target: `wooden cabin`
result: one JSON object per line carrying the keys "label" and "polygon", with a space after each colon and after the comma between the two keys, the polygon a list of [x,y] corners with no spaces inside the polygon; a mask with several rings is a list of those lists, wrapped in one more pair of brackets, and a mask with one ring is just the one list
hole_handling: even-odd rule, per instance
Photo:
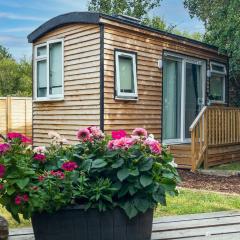
{"label": "wooden cabin", "polygon": [[75,141],[76,129],[94,125],[100,126],[107,134],[116,129],[124,129],[130,132],[137,127],[143,127],[170,146],[179,167],[195,169],[203,163],[205,167],[211,166],[225,162],[239,160],[240,156],[240,113],[239,109],[229,107],[228,57],[219,53],[218,48],[201,42],[148,27],[143,25],[136,19],[125,16],[111,16],[99,13],[81,12],[74,12],[55,17],[42,25],[28,36],[29,42],[33,44],[33,87],[34,91],[33,102],[33,139],[35,146],[48,143],[47,134],[50,130],[55,130],[71,141]]}

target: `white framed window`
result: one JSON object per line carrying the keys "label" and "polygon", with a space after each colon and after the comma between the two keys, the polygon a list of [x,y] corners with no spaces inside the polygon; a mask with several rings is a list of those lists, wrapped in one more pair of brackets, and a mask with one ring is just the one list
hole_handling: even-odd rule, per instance
{"label": "white framed window", "polygon": [[209,96],[209,100],[212,102],[221,103],[225,103],[225,94],[226,78],[227,72],[226,65],[215,62],[210,62],[210,77]]}
{"label": "white framed window", "polygon": [[34,51],[34,99],[40,101],[55,100],[59,100],[63,99],[64,95],[64,43],[62,39],[58,39],[56,40],[52,40],[40,45],[36,45]]}
{"label": "white framed window", "polygon": [[138,95],[137,88],[137,72],[136,57],[136,53],[130,53],[118,50],[115,53],[115,61],[116,77],[115,75],[116,81],[116,85],[115,83],[116,89],[116,99],[128,99],[126,100],[133,99],[137,99]]}

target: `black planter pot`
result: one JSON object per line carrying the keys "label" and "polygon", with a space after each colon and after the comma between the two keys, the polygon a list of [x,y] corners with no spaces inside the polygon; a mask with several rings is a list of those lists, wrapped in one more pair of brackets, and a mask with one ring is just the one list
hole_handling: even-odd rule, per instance
{"label": "black planter pot", "polygon": [[38,214],[34,214],[32,218],[33,229],[34,229],[35,240],[150,240],[151,238],[153,215],[153,210],[151,209],[145,213],[141,214],[130,220],[122,210],[117,208],[111,211],[107,211],[102,213],[95,209],[92,209],[85,211],[80,208],[74,207],[76,208],[68,208],[52,214],[44,213]]}

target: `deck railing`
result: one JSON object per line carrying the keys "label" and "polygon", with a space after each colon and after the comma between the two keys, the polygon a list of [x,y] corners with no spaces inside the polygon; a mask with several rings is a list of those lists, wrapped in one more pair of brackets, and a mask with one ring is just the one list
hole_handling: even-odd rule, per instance
{"label": "deck railing", "polygon": [[222,107],[217,107],[209,106],[202,109],[193,123],[190,127],[191,137],[192,141],[191,142],[192,167],[192,171],[195,171],[203,162],[206,169],[208,166],[208,151],[209,147],[219,146],[224,145],[232,145],[236,144],[240,142],[240,109],[236,108]]}

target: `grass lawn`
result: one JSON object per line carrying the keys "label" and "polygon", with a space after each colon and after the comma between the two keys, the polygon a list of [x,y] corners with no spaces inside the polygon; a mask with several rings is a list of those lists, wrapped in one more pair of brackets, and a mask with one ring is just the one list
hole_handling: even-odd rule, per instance
{"label": "grass lawn", "polygon": [[[168,205],[167,207],[159,206],[155,213],[155,217],[167,216],[172,215],[178,215],[198,213],[211,212],[223,211],[240,209],[240,196],[234,195],[229,195],[217,193],[213,193],[204,191],[200,191],[181,189],[179,196],[174,198],[168,197],[167,201]],[[0,208],[0,215],[4,216],[9,222],[11,228],[27,226],[31,225],[29,221],[24,221],[19,225],[15,222],[7,212],[2,208]]]}
{"label": "grass lawn", "polygon": [[233,170],[240,171],[240,162],[234,162],[232,163],[219,165],[219,166],[212,167],[211,169],[222,170]]}
{"label": "grass lawn", "polygon": [[172,215],[179,215],[199,213],[214,212],[223,211],[236,210],[240,210],[240,196],[234,195],[229,195],[204,191],[200,191],[181,189],[180,192],[180,196],[172,198],[168,197],[167,202],[167,207],[163,207],[159,206],[155,213],[155,217],[167,216]]}

